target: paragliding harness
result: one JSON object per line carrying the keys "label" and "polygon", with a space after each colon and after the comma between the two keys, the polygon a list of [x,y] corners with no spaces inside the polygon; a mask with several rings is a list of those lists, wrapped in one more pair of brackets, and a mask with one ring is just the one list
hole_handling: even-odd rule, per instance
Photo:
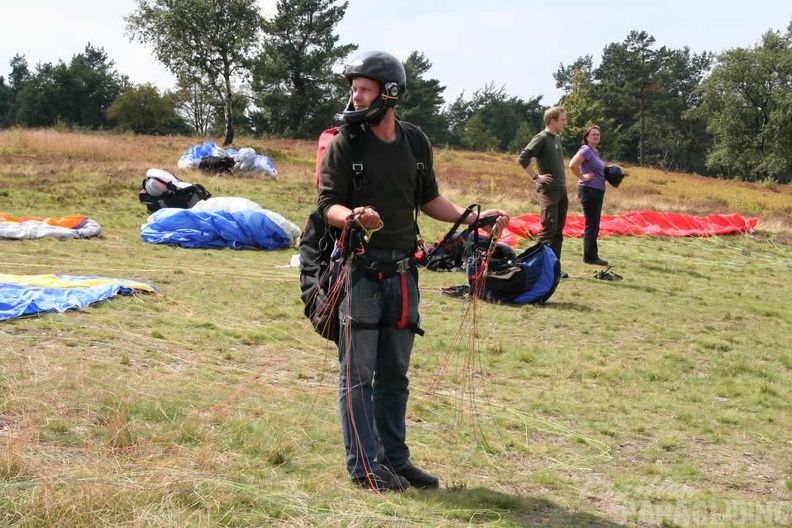
{"label": "paragliding harness", "polygon": [[[517,255],[510,246],[497,242],[499,232],[496,226],[492,231],[488,245],[484,247],[474,245],[472,255],[467,259],[466,266],[468,285],[443,288],[441,294],[457,297],[477,297],[490,302],[521,304],[544,304],[554,293],[560,281],[560,263],[551,249],[540,242]],[[481,221],[494,221],[494,217],[487,217]]]}
{"label": "paragliding harness", "polygon": [[[142,188],[139,192],[139,201],[146,206],[149,212],[154,212],[163,208],[178,208],[187,209],[192,207],[201,200],[205,200],[211,197],[211,193],[200,184],[192,184],[178,180],[174,175],[172,181],[150,175],[148,175],[143,179]],[[153,190],[154,187],[163,188],[162,192],[157,191],[150,193],[149,190]],[[157,186],[147,185],[152,180],[161,184]]]}
{"label": "paragliding harness", "polygon": [[545,304],[555,291],[560,281],[561,276],[560,263],[551,249],[543,243],[538,243],[512,258],[503,258],[492,251],[488,259],[486,255],[475,256],[469,261],[467,271],[471,290],[476,296],[488,301],[518,304]]}
{"label": "paragliding harness", "polygon": [[[349,260],[353,258],[365,259],[365,235],[354,214],[347,217],[343,229],[329,225],[320,211],[316,210],[309,215],[300,240],[299,250],[301,298],[304,304],[303,314],[310,320],[315,331],[325,338],[338,343],[341,328],[339,314],[340,303],[344,295],[345,272],[349,269]],[[364,168],[363,159],[363,131],[358,127],[344,125],[328,129],[320,135],[316,163],[316,186],[319,187],[319,166],[328,142],[339,132],[349,147],[353,173],[348,207],[353,208],[363,205]],[[416,200],[415,223],[417,235],[417,221],[421,192],[421,185],[431,163],[428,142],[420,129],[408,123],[398,122],[409,142],[416,160]],[[368,262],[365,272],[368,278],[381,280],[397,274],[417,273],[413,258],[395,262]],[[409,329],[419,335],[425,334],[416,324],[398,320],[393,326]],[[352,327],[361,328],[370,326],[358,321],[351,321]],[[384,322],[372,327],[379,327],[390,323]]]}
{"label": "paragliding harness", "polygon": [[[486,219],[480,219],[480,204],[470,204],[444,236],[437,243],[426,246],[421,245],[415,253],[416,264],[432,271],[461,271],[465,269],[468,258],[472,256],[474,249],[484,250],[489,246],[490,238],[486,233],[480,232],[480,228],[495,221],[496,216]],[[475,212],[476,220],[462,231],[457,231],[467,218]],[[510,247],[499,243],[499,246],[503,246],[510,251]]]}

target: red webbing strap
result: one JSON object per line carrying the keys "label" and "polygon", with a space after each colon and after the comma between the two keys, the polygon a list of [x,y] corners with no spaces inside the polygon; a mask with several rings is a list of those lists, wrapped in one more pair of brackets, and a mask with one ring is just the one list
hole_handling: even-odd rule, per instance
{"label": "red webbing strap", "polygon": [[397,323],[396,328],[403,329],[407,327],[407,322],[409,302],[408,296],[407,277],[407,272],[402,272],[398,274],[400,275],[401,291],[402,295],[401,296],[402,302],[401,311],[401,315]]}

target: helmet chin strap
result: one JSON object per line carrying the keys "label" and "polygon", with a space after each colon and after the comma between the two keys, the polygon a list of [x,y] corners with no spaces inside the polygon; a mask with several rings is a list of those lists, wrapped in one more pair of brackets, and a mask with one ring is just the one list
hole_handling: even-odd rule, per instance
{"label": "helmet chin strap", "polygon": [[375,100],[369,107],[361,110],[354,110],[354,105],[351,95],[347,108],[342,115],[343,121],[348,124],[356,125],[365,123],[371,125],[377,125],[383,120],[388,109],[395,105],[395,98],[389,96],[383,91],[380,97]]}

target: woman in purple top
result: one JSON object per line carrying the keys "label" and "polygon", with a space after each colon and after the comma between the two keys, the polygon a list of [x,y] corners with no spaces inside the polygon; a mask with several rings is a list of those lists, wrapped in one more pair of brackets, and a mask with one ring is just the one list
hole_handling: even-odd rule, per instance
{"label": "woman in purple top", "polygon": [[569,166],[571,171],[579,177],[578,184],[578,196],[583,208],[585,220],[585,224],[583,240],[583,259],[585,263],[603,266],[607,266],[608,262],[599,258],[597,240],[599,232],[601,215],[605,191],[605,164],[596,148],[601,138],[601,132],[598,126],[592,124],[584,132],[582,138],[582,145],[570,161]]}

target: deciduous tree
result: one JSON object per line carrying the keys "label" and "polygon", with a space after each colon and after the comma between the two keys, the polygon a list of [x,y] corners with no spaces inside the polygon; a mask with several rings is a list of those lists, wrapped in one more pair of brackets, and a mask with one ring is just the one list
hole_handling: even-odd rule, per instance
{"label": "deciduous tree", "polygon": [[216,107],[222,105],[215,96],[210,84],[198,75],[194,75],[179,79],[176,90],[173,94],[173,99],[176,111],[183,120],[190,125],[197,134],[204,136],[208,134],[211,127],[217,117]]}
{"label": "deciduous tree", "polygon": [[144,84],[129,89],[119,96],[107,110],[107,118],[116,125],[116,129],[123,132],[129,131],[140,134],[167,134],[186,131],[186,125],[176,113],[173,100],[169,94],[161,95],[156,87],[150,84]]}
{"label": "deciduous tree", "polygon": [[759,45],[753,48],[734,48],[719,55],[711,75],[702,85],[703,98],[700,113],[707,121],[714,143],[706,164],[714,171],[725,176],[751,181],[774,180],[784,183],[792,181],[792,79],[792,22],[785,35],[771,30],[764,34]]}
{"label": "deciduous tree", "polygon": [[230,145],[234,140],[233,80],[246,78],[250,71],[251,61],[257,52],[262,20],[256,0],[228,0],[221,2],[214,0],[137,0],[137,9],[125,19],[131,37],[154,48],[155,57],[179,78],[197,75],[204,76],[223,103],[225,127],[224,146]]}

